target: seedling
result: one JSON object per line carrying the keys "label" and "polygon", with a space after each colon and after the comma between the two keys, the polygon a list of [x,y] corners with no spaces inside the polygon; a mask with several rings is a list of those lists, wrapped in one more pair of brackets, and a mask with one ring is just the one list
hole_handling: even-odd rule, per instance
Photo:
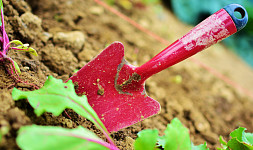
{"label": "seedling", "polygon": [[239,127],[239,128],[230,133],[231,138],[228,142],[224,141],[222,137],[220,135],[220,143],[222,144],[223,148],[218,148],[218,150],[231,150],[229,149],[236,150],[253,150],[253,133],[246,133],[245,131],[246,129],[242,127]]}
{"label": "seedling", "polygon": [[[35,134],[39,138],[43,139],[43,136],[54,136],[56,137],[51,139],[64,143],[65,143],[66,139],[71,141],[72,138],[78,138],[73,140],[75,141],[81,146],[85,143],[91,143],[92,146],[96,146],[98,144],[102,145],[102,147],[106,147],[110,149],[117,149],[112,140],[107,130],[95,112],[89,104],[85,95],[80,97],[75,93],[74,85],[70,79],[66,84],[60,79],[56,79],[51,76],[49,76],[43,87],[41,89],[34,91],[21,91],[15,88],[13,89],[12,96],[14,100],[18,100],[22,99],[27,98],[30,104],[34,109],[36,115],[39,116],[45,112],[49,112],[58,117],[66,108],[73,109],[77,113],[82,116],[88,119],[92,122],[102,131],[109,143],[103,141],[94,135],[90,131],[85,129],[81,127],[73,130],[69,130],[56,127],[42,127],[34,126],[21,128],[19,132],[19,137],[17,138],[17,142],[20,147],[26,149],[25,146],[27,144],[33,148],[31,149],[39,149],[33,146],[38,146],[42,149],[47,149],[47,147],[44,147],[40,144],[35,144],[35,142],[24,142],[25,139],[29,141],[33,139],[28,138],[30,137],[35,138],[31,135]],[[74,146],[72,145],[66,144],[65,146]],[[28,133],[27,130],[34,130]],[[52,144],[50,139],[48,144]],[[48,146],[44,142],[43,146]],[[36,141],[39,142],[40,140]]]}
{"label": "seedling", "polygon": [[[44,126],[40,126],[36,125],[21,127],[18,132],[17,143],[22,149],[62,149],[63,147],[67,149],[81,148],[85,145],[88,150],[93,148],[99,150],[107,149],[118,150],[104,125],[101,121],[96,113],[89,104],[85,95],[80,97],[76,95],[74,85],[70,79],[66,84],[61,79],[56,79],[50,76],[41,89],[33,91],[21,91],[15,88],[13,89],[12,96],[14,100],[19,100],[27,98],[30,104],[34,109],[35,114],[39,116],[45,112],[49,112],[56,116],[60,115],[66,108],[72,109],[80,115],[92,121],[103,133],[107,139],[108,143],[99,138],[92,132],[80,126],[75,129],[65,129],[60,127]],[[185,128],[178,119],[174,119],[167,128],[163,137],[158,137],[158,130],[144,130],[140,132],[134,146],[136,150],[147,150],[162,147],[166,150],[175,148],[179,150],[182,149],[186,150],[192,147],[189,136],[188,129]]]}
{"label": "seedling", "polygon": [[197,146],[193,145],[193,144],[190,140],[189,130],[185,127],[182,124],[177,118],[175,118],[170,122],[172,123],[168,124],[166,130],[164,131],[165,135],[161,137],[159,136],[158,135],[158,130],[156,129],[151,130],[149,129],[144,130],[138,133],[138,137],[135,142],[134,144],[135,150],[152,150],[156,149],[157,150],[161,149],[168,150],[209,150],[207,147],[206,143]]}
{"label": "seedling", "polygon": [[[81,96],[77,96],[75,92],[74,85],[70,79],[66,84],[61,79],[56,79],[50,76],[41,89],[34,91],[21,91],[15,88],[13,89],[12,96],[15,101],[27,98],[29,103],[34,109],[35,114],[39,116],[45,112],[49,112],[56,116],[60,115],[66,108],[72,109],[80,115],[90,120],[103,132],[108,142],[105,142],[90,131],[80,126],[74,129],[67,129],[60,127],[34,125],[21,127],[18,132],[18,136],[16,140],[19,147],[25,150],[28,149],[84,149],[88,150],[92,149],[101,150],[107,149],[118,150],[104,125],[101,121],[98,116],[89,104],[85,95]],[[138,137],[133,146],[135,150],[158,150],[162,149],[167,150],[209,150],[206,143],[196,146],[190,141],[189,130],[183,126],[178,118],[173,119],[164,132],[164,136],[158,136],[158,129],[147,129],[138,133]],[[232,139],[227,142],[220,138],[220,141],[224,148],[217,148],[220,150],[237,150],[239,149],[252,150],[253,138],[253,133],[245,133],[246,129],[241,127],[230,133]]]}
{"label": "seedling", "polygon": [[[37,56],[36,50],[32,49],[34,48],[29,47],[29,44],[24,44],[20,41],[18,40],[14,40],[10,42],[7,34],[5,30],[4,21],[3,4],[2,0],[0,0],[1,13],[0,26],[0,35],[1,33],[0,40],[1,45],[0,56],[0,62],[4,64],[8,73],[13,76],[16,81],[16,82],[20,82],[31,85],[38,89],[39,88],[35,85],[31,84],[25,82],[20,79],[19,74],[21,73],[18,65],[15,61],[8,56],[7,55],[9,50],[11,50],[22,51],[31,53],[33,55]],[[12,47],[13,43],[15,45],[17,45]]]}
{"label": "seedling", "polygon": [[118,150],[117,148],[104,141],[98,137],[92,132],[80,126],[78,128],[72,129],[67,129],[59,127],[49,126],[44,126],[32,125],[30,126],[25,126],[21,128],[18,132],[18,136],[16,140],[20,148],[24,150],[28,149],[41,150],[59,149],[61,150],[65,149],[66,150],[77,150],[81,149],[92,150],[90,149],[97,150],[106,150],[111,149]]}

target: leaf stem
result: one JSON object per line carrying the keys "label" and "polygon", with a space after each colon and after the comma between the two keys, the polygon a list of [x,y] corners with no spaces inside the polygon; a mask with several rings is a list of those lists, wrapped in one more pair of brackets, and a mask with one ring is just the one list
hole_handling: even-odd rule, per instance
{"label": "leaf stem", "polygon": [[0,52],[0,58],[4,58],[6,55],[5,56],[1,50]]}
{"label": "leaf stem", "polygon": [[[10,71],[11,69],[10,73],[8,69],[6,70],[8,71],[10,75],[12,75],[13,78],[17,81],[21,83],[23,83],[31,86],[35,88],[35,89],[39,89],[39,87],[37,85],[23,81],[22,81],[17,73],[17,71],[15,67],[14,63],[12,59],[8,57],[4,58],[8,60],[11,62]],[[14,73],[13,71],[14,68]]]}
{"label": "leaf stem", "polygon": [[[8,51],[7,50],[9,47],[11,43],[12,45],[12,42],[8,42],[4,48],[4,50]],[[14,48],[13,46],[12,49]]]}
{"label": "leaf stem", "polygon": [[96,140],[86,138],[72,133],[69,135],[72,135],[74,137],[84,139],[88,141],[97,143],[101,145],[110,149],[111,150],[119,150],[114,144],[112,145],[106,142],[104,142]]}
{"label": "leaf stem", "polygon": [[1,7],[1,18],[2,24],[1,28],[2,34],[2,40],[1,38],[2,43],[3,53],[6,54],[7,54],[9,45],[9,39],[6,33],[4,24],[4,20],[3,7]]}
{"label": "leaf stem", "polygon": [[[60,133],[61,134],[56,134],[56,135],[68,136],[82,139],[92,142],[99,144],[105,147],[110,149],[111,150],[120,150],[114,145],[112,145],[106,142],[101,141],[87,138],[88,137],[84,137],[73,133],[66,134]],[[44,133],[42,134],[49,135],[55,135],[55,134],[49,133]]]}
{"label": "leaf stem", "polygon": [[72,102],[80,106],[81,108],[82,106],[82,109],[88,113],[94,121],[99,129],[102,131],[109,143],[115,146],[115,145],[112,139],[109,134],[109,133],[106,129],[105,127],[105,129],[100,125],[104,123],[101,122],[100,124],[98,121],[92,114],[93,113],[91,113],[84,108],[85,107],[79,104],[73,100],[71,99]]}
{"label": "leaf stem", "polygon": [[19,50],[17,51],[21,50],[25,51],[23,50],[28,50],[28,48],[26,49],[20,49],[15,47],[11,47],[11,49],[15,50]]}

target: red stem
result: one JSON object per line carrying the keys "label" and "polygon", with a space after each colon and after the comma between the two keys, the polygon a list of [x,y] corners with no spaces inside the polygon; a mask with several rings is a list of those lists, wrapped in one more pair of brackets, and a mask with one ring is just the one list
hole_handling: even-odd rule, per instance
{"label": "red stem", "polygon": [[[111,150],[120,150],[114,145],[112,145],[108,143],[97,140],[87,138],[87,137],[82,136],[72,133],[68,133],[70,134],[59,134],[65,136],[70,136],[86,140],[92,142],[99,144],[105,147],[110,149]],[[49,133],[45,133],[43,134],[50,135],[54,135],[56,134]]]}
{"label": "red stem", "polygon": [[6,56],[3,54],[4,53],[0,51],[0,58],[4,58]]}
{"label": "red stem", "polygon": [[86,111],[85,107],[79,104],[73,100],[71,100],[72,102],[80,106],[81,108],[82,106],[82,108],[85,112],[89,114],[94,121],[96,125],[102,132],[103,133],[110,144],[115,146],[116,147],[114,143],[109,134],[109,133],[105,127],[105,129],[100,125],[103,124],[101,120],[100,119],[98,120],[91,114],[93,113],[90,113],[87,109]]}
{"label": "red stem", "polygon": [[97,143],[105,147],[110,149],[111,150],[120,150],[114,145],[112,145],[106,142],[102,142],[97,140],[90,139],[80,136],[76,135],[72,135],[75,137],[84,139],[91,142]]}
{"label": "red stem", "polygon": [[[23,81],[22,81],[17,73],[17,71],[13,62],[13,60],[11,60],[11,59],[7,57],[6,59],[10,61],[11,63],[11,67],[10,68],[11,72],[8,71],[10,75],[12,75],[13,78],[17,81],[21,83],[24,83],[33,87],[36,89],[40,89],[39,88],[37,85]],[[13,71],[14,68],[15,74]]]}
{"label": "red stem", "polygon": [[5,30],[4,21],[3,7],[2,9],[1,7],[1,15],[2,21],[1,19],[2,23],[1,29],[2,31],[2,40],[1,38],[2,43],[3,53],[6,54],[7,54],[9,45],[8,46],[9,40],[9,39]]}
{"label": "red stem", "polygon": [[11,47],[11,49],[20,51],[23,50],[21,51],[28,50],[28,48],[26,49],[20,49],[15,47]]}

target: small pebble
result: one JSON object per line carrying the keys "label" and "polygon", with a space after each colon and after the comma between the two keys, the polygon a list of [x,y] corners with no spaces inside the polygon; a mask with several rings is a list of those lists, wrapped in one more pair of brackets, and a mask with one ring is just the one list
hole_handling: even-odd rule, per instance
{"label": "small pebble", "polygon": [[58,44],[66,46],[66,48],[68,48],[72,49],[74,53],[78,53],[82,48],[84,45],[85,39],[85,35],[80,31],[73,31],[69,32],[59,32],[55,34],[53,38],[53,42],[56,44]]}
{"label": "small pebble", "polygon": [[100,15],[104,13],[104,9],[102,7],[96,6],[94,6],[90,8],[90,13],[94,14],[95,15]]}

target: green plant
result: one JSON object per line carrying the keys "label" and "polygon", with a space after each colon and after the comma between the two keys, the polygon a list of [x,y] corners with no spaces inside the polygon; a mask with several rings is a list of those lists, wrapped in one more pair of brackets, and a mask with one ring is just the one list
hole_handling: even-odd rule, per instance
{"label": "green plant", "polygon": [[[13,75],[14,79],[18,82],[22,82],[33,86],[36,88],[38,88],[36,85],[30,84],[23,81],[19,78],[19,74],[21,73],[18,65],[14,60],[7,56],[9,50],[11,50],[22,51],[31,53],[33,55],[37,56],[37,52],[33,48],[29,47],[29,44],[24,44],[20,41],[18,40],[14,40],[10,42],[7,34],[5,30],[4,21],[3,4],[2,0],[0,0],[1,17],[0,22],[0,42],[1,46],[0,55],[0,62],[4,64],[8,73],[11,75]],[[12,46],[10,45],[14,44],[17,46]],[[10,63],[11,65],[8,64]]]}
{"label": "green plant", "polygon": [[[84,149],[88,150],[92,149],[101,150],[107,149],[118,150],[110,136],[109,133],[99,118],[96,113],[88,103],[86,96],[77,96],[75,92],[74,85],[70,79],[66,84],[61,79],[56,79],[51,76],[49,76],[43,87],[41,89],[33,91],[21,91],[15,88],[12,90],[12,96],[14,100],[28,99],[28,101],[33,108],[36,115],[39,116],[45,112],[49,112],[56,116],[60,115],[64,110],[68,108],[73,110],[77,113],[93,122],[104,134],[108,142],[103,141],[92,132],[80,126],[74,129],[66,129],[61,127],[32,125],[21,127],[18,132],[18,136],[16,140],[20,148],[25,150],[30,149],[42,150],[47,149]],[[164,131],[164,136],[158,136],[158,129],[149,129],[143,130],[138,133],[138,137],[133,144],[135,150],[157,150],[161,149],[168,150],[209,150],[206,143],[196,146],[191,142],[189,132],[177,118],[174,118]],[[237,150],[241,149],[248,150],[252,150],[253,137],[253,133],[245,133],[245,128],[240,127],[230,134],[232,138],[227,142],[220,138],[220,141],[224,148],[217,148],[220,150]]]}
{"label": "green plant", "polygon": [[239,128],[230,133],[231,138],[228,142],[224,141],[222,137],[220,135],[220,141],[223,146],[223,148],[219,148],[219,150],[231,150],[229,149],[236,150],[253,150],[253,134],[251,133],[246,133],[245,131],[246,129],[242,127],[239,127]]}
{"label": "green plant", "polygon": [[110,5],[117,4],[119,5],[125,9],[130,10],[134,7],[136,6],[137,7],[144,8],[145,6],[150,5],[156,4],[160,2],[160,0],[134,0],[136,1],[128,0],[106,0],[106,4],[107,3]]}
{"label": "green plant", "polygon": [[134,144],[135,150],[148,150],[161,149],[158,147],[162,147],[165,150],[209,150],[206,144],[203,144],[198,146],[194,146],[190,140],[190,137],[188,129],[182,125],[178,118],[174,118],[171,122],[171,124],[168,124],[166,130],[164,131],[165,135],[161,137],[159,135],[158,137],[158,132],[156,129],[152,130],[148,129],[142,131],[138,133],[138,137],[136,140]]}
{"label": "green plant", "polygon": [[[35,125],[22,127],[18,132],[17,143],[22,149],[52,149],[63,144],[65,148],[81,147],[85,143],[92,147],[96,147],[96,149],[102,149],[106,148],[113,149],[118,149],[114,144],[107,130],[95,112],[92,108],[88,103],[86,96],[77,96],[75,92],[74,85],[70,79],[67,83],[63,83],[62,80],[53,78],[52,76],[49,76],[43,87],[41,89],[33,91],[21,91],[15,88],[13,89],[12,94],[13,99],[16,100],[27,99],[30,104],[34,109],[35,114],[39,116],[45,112],[49,112],[56,116],[60,115],[66,108],[72,109],[80,115],[90,120],[102,131],[109,143],[106,142],[100,139],[96,136],[90,131],[81,127],[76,128],[78,129],[66,129],[58,127],[44,127]],[[136,141],[134,145],[136,150],[151,148],[158,148],[156,143],[159,138],[159,144],[166,149],[170,149],[177,145],[183,148],[191,148],[191,143],[189,137],[188,130],[182,125],[178,119],[174,119],[171,123],[167,128],[165,132],[165,136],[161,137],[158,136],[158,130],[145,130],[139,133],[139,136]],[[177,143],[171,139],[176,139],[181,142]],[[40,141],[45,141],[44,139],[47,139],[42,145]]]}
{"label": "green plant", "polygon": [[[24,149],[30,149],[30,147],[37,149],[38,144],[41,149],[43,149],[52,146],[57,143],[52,143],[51,139],[52,140],[62,144],[69,140],[73,140],[78,141],[79,145],[75,146],[81,146],[85,143],[89,143],[92,147],[100,144],[104,148],[117,149],[112,140],[107,130],[95,112],[89,104],[85,95],[80,97],[75,93],[74,85],[70,79],[66,84],[61,79],[56,79],[51,76],[49,76],[43,87],[38,90],[32,91],[21,91],[15,88],[14,88],[12,92],[12,96],[14,100],[27,99],[30,104],[34,109],[35,114],[39,116],[45,112],[49,112],[56,116],[60,115],[63,111],[67,108],[74,110],[75,112],[91,121],[102,131],[109,143],[105,142],[101,140],[97,137],[93,135],[90,131],[80,127],[74,130],[65,129],[58,127],[44,127],[36,126],[24,127],[20,129],[18,133],[17,142],[20,147]],[[48,139],[48,142],[41,144],[39,140],[46,136],[54,136],[54,138]],[[66,144],[65,147],[71,147],[74,145],[70,144]],[[36,139],[33,135],[36,134]],[[33,143],[28,141],[33,140]],[[53,134],[47,134],[51,132]],[[65,138],[61,137],[65,135]],[[73,143],[74,144],[78,143]]]}
{"label": "green plant", "polygon": [[25,126],[20,129],[18,133],[19,135],[16,140],[17,140],[17,144],[23,149],[45,150],[56,149],[65,150],[63,149],[69,150],[74,149],[72,150],[85,149],[83,148],[90,149],[104,150],[107,149],[117,149],[111,145],[110,144],[105,142],[94,134],[94,133],[80,126],[78,128],[72,129],[67,129],[58,127],[50,126],[42,126],[32,125],[30,126]]}

